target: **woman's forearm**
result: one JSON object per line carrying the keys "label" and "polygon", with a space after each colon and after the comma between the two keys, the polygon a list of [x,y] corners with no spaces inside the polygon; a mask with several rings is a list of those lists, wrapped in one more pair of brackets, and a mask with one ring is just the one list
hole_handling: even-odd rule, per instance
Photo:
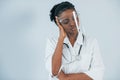
{"label": "woman's forearm", "polygon": [[89,77],[89,76],[84,73],[75,73],[73,74],[67,74],[67,78],[66,76],[67,79],[65,80],[91,80],[93,79]]}
{"label": "woman's forearm", "polygon": [[63,43],[64,39],[60,37],[59,36],[58,42],[56,48],[52,57],[52,72],[53,76],[56,76],[58,73],[61,66],[62,60],[62,55]]}
{"label": "woman's forearm", "polygon": [[93,80],[93,79],[89,77],[89,76],[84,73],[78,73],[66,74],[62,71],[61,71],[58,77],[59,79],[60,80]]}

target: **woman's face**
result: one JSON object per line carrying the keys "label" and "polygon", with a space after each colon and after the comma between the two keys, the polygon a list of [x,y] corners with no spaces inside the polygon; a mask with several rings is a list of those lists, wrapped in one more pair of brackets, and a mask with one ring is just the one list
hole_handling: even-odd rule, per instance
{"label": "woman's face", "polygon": [[[75,22],[73,15],[73,11],[75,11],[73,9],[70,9],[66,10],[60,14],[58,18],[60,23],[61,24],[65,31],[68,35],[73,35],[78,33],[78,32]],[[77,23],[79,23],[79,20],[77,15],[77,20],[78,22]],[[79,25],[80,24],[78,24],[78,25]]]}

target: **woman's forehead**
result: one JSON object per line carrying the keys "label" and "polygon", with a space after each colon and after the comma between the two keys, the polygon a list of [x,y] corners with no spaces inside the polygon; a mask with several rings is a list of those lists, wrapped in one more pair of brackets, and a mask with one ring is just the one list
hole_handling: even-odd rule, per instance
{"label": "woman's forehead", "polygon": [[71,9],[70,9],[63,11],[59,16],[60,20],[62,18],[67,18],[72,16],[73,14],[71,13],[75,10]]}

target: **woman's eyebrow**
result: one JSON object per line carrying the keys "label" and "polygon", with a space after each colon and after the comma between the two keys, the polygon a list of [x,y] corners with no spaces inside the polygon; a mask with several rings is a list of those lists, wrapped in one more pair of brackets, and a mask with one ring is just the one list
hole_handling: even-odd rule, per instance
{"label": "woman's eyebrow", "polygon": [[69,20],[70,19],[74,17],[72,16],[71,18],[69,17],[65,18],[61,18],[61,20]]}

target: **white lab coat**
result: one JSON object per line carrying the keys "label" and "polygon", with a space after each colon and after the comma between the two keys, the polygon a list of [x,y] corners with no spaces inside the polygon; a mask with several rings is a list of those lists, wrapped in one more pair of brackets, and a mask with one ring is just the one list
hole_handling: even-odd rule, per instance
{"label": "white lab coat", "polygon": [[[104,67],[100,52],[97,40],[96,39],[91,37],[86,37],[88,36],[84,35],[84,40],[82,34],[79,33],[79,34],[75,43],[73,47],[71,45],[67,37],[65,38],[64,42],[65,44],[63,44],[63,51],[62,64],[61,68],[64,72],[65,73],[67,74],[72,73],[81,73],[81,72],[86,74],[92,78],[94,80],[101,80],[103,79]],[[46,64],[46,68],[49,72],[51,76],[52,74],[52,66],[51,68],[52,60],[52,56],[56,47],[57,42],[58,38],[58,36],[53,36],[52,34],[52,37],[48,38],[46,48],[46,53],[45,60]],[[80,53],[78,53],[80,48],[80,45],[82,45],[82,47],[80,51]],[[50,80],[55,80],[54,78],[50,77]],[[66,43],[68,45],[65,45]]]}

